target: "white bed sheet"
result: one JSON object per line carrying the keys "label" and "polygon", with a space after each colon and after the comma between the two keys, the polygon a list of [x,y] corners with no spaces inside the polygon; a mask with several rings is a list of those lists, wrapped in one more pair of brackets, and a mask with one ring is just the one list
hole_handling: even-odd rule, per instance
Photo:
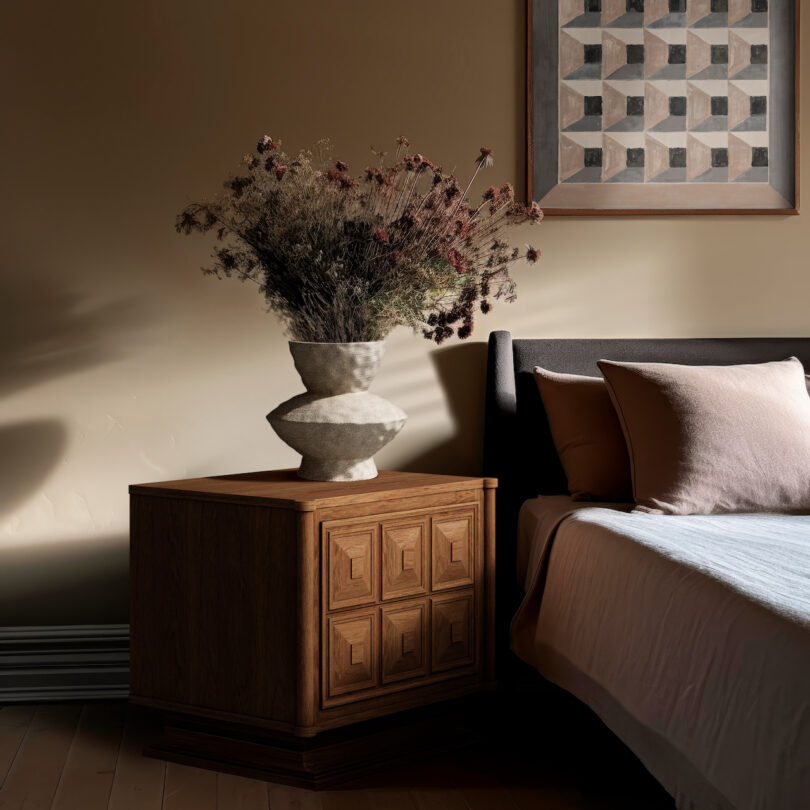
{"label": "white bed sheet", "polygon": [[679,809],[798,810],[810,807],[810,516],[735,515],[729,516],[666,516],[633,514],[554,497],[528,501],[521,513],[519,559],[528,594],[513,624],[513,644],[517,653],[549,678],[590,704],[634,751],[676,799]]}

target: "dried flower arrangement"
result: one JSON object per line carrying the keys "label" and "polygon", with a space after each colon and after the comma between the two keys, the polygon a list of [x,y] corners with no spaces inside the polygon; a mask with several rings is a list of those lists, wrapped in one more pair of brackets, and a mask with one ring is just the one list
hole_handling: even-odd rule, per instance
{"label": "dried flower arrangement", "polygon": [[255,152],[244,157],[244,172],[226,181],[224,193],[213,202],[189,204],[178,216],[175,229],[182,233],[215,231],[219,242],[204,273],[256,282],[270,309],[279,315],[290,335],[297,341],[346,342],[382,340],[397,325],[408,325],[438,344],[455,333],[462,339],[472,334],[475,311],[490,312],[493,299],[515,300],[515,288],[509,265],[523,258],[534,264],[541,252],[530,246],[523,252],[509,246],[503,235],[512,224],[541,221],[543,214],[535,202],[528,206],[516,202],[512,186],[490,187],[476,206],[467,197],[479,170],[493,165],[492,149],[482,148],[467,186],[463,190],[456,179],[421,154],[406,154],[408,139],[399,137],[394,165],[385,167],[385,153],[376,152],[380,166],[367,168],[361,179],[352,178],[344,161],[331,162],[328,142],[318,143],[318,156],[306,150],[291,158],[281,150],[280,143],[265,135],[258,143]]}

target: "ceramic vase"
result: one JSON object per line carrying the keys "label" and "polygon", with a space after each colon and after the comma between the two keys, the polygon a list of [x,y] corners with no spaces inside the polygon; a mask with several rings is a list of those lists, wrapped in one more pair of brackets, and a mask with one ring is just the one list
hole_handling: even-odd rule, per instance
{"label": "ceramic vase", "polygon": [[295,364],[307,391],[284,402],[267,415],[268,421],[282,440],[303,456],[298,474],[301,478],[319,481],[355,481],[375,478],[378,470],[372,456],[393,439],[406,422],[407,416],[400,408],[367,390],[376,373],[384,351],[384,342],[322,343],[290,341],[289,346]]}

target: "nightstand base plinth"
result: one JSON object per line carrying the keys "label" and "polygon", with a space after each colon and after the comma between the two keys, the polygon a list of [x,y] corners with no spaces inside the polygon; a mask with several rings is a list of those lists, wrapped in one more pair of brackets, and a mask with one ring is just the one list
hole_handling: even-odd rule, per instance
{"label": "nightstand base plinth", "polygon": [[425,707],[331,731],[309,738],[265,731],[254,726],[216,721],[189,715],[163,714],[162,735],[143,750],[146,755],[187,765],[316,790],[326,789],[361,779],[381,770],[400,767],[415,759],[438,751],[481,743],[485,738],[489,700],[487,695],[480,694],[435,706]]}

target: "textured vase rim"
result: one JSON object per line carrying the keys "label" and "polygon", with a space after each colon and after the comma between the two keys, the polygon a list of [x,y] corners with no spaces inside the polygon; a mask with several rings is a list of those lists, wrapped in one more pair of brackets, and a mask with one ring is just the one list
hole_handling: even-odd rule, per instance
{"label": "textured vase rim", "polygon": [[305,341],[289,340],[288,343],[292,345],[342,346],[365,345],[370,345],[383,344],[385,340],[369,341],[355,341],[339,342],[317,341]]}

